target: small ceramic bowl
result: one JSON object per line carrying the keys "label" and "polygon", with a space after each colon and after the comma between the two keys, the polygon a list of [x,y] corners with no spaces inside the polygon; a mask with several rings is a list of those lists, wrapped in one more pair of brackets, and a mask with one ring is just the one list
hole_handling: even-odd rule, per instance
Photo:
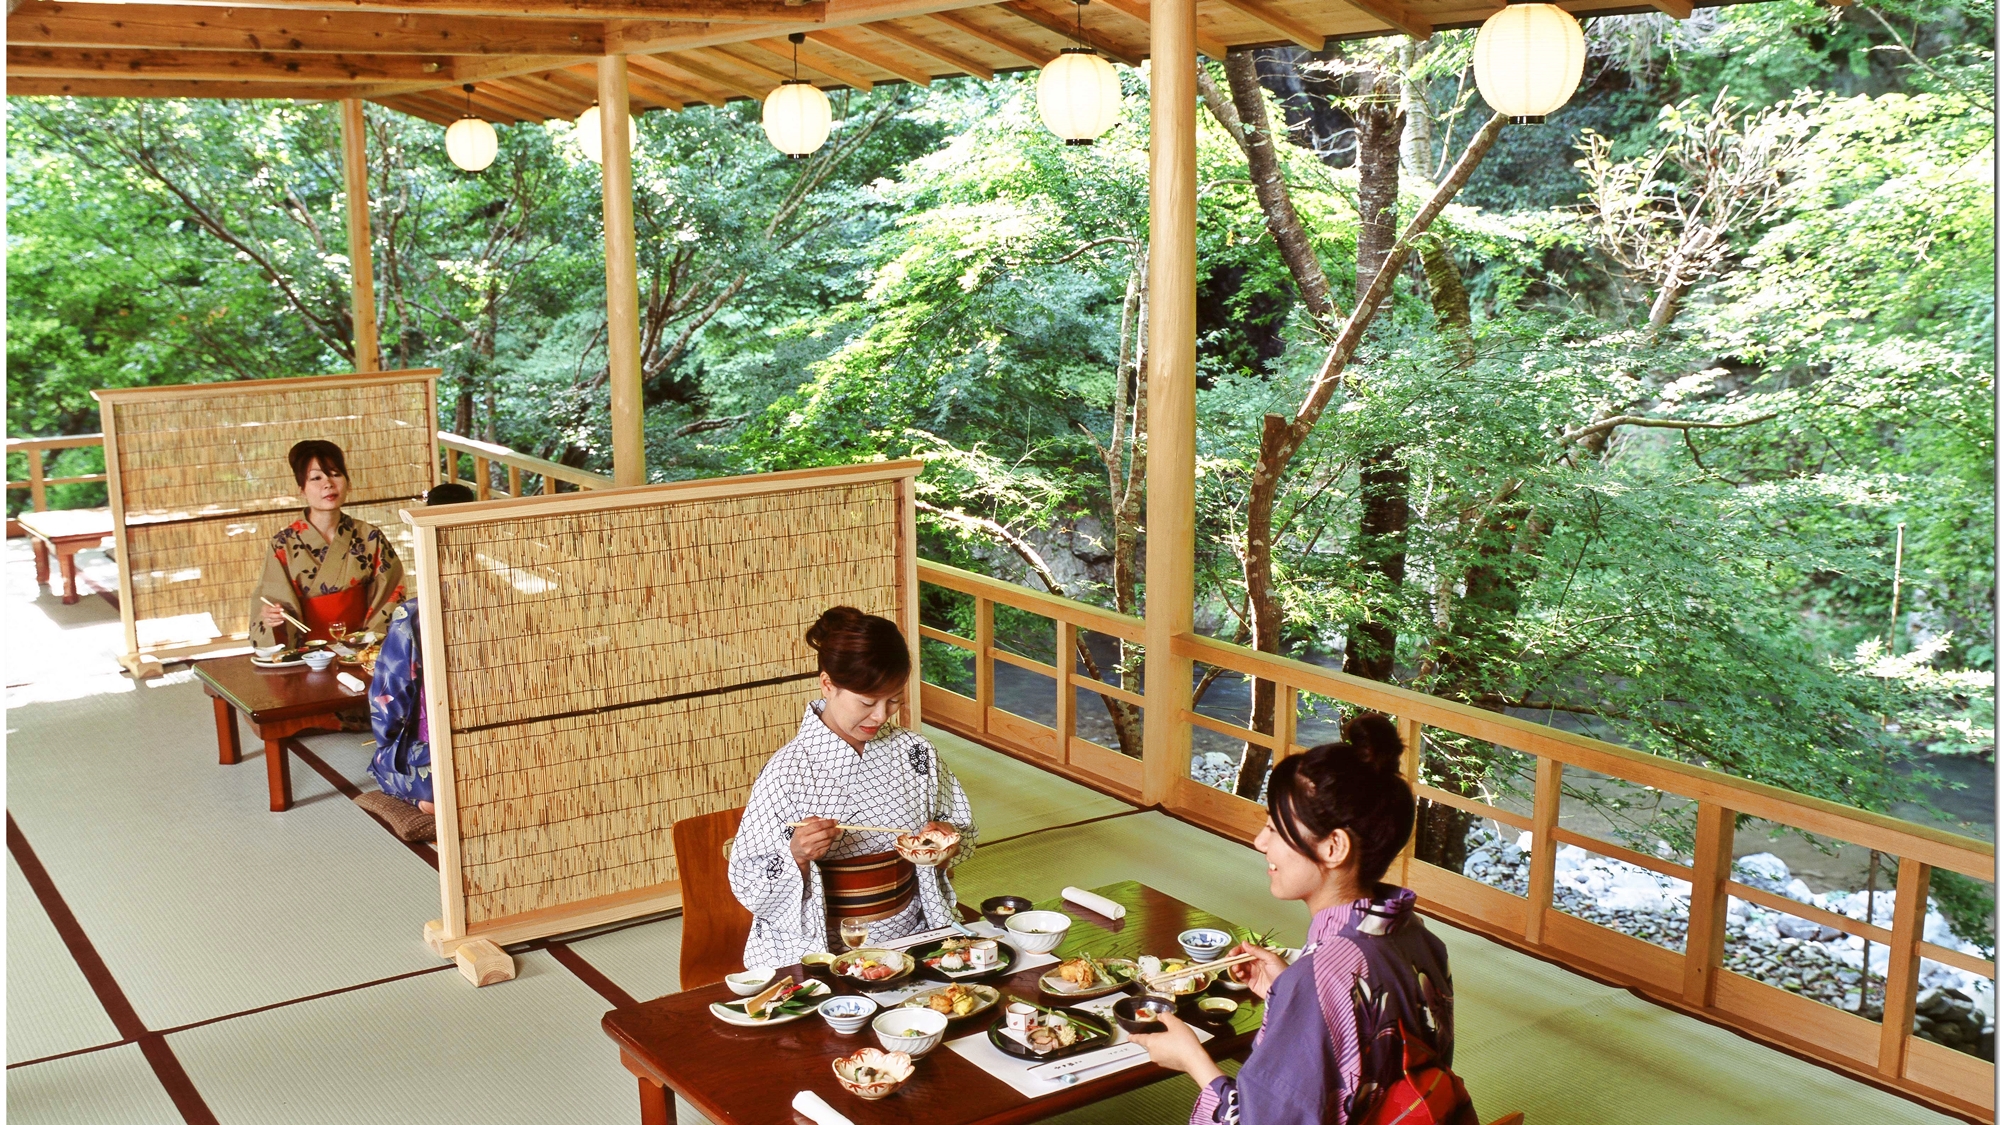
{"label": "small ceramic bowl", "polygon": [[834,1060],[832,1066],[837,1079],[845,1090],[865,1100],[878,1100],[893,1094],[914,1072],[912,1057],[902,1052],[884,1052],[872,1047],[864,1047],[852,1055]]}
{"label": "small ceramic bowl", "polygon": [[879,1010],[879,1005],[869,997],[857,995],[838,995],[821,1002],[819,1013],[836,1033],[849,1036],[859,1031]]}
{"label": "small ceramic bowl", "polygon": [[1013,943],[1025,953],[1040,954],[1049,952],[1060,945],[1073,920],[1060,911],[1030,910],[1014,914],[1006,919],[1005,926]]}
{"label": "small ceramic bowl", "polygon": [[829,952],[808,952],[801,957],[801,963],[809,974],[823,978],[830,979],[832,975],[832,964],[836,956]]}
{"label": "small ceramic bowl", "polygon": [[336,658],[334,653],[325,649],[314,649],[306,651],[302,654],[303,661],[313,671],[323,671],[330,667]]}
{"label": "small ceramic bowl", "polygon": [[894,847],[899,855],[914,866],[925,867],[934,867],[946,862],[951,848],[960,842],[961,836],[955,832],[930,832],[926,833],[904,833],[896,837]]}
{"label": "small ceramic bowl", "polygon": [[276,658],[286,650],[287,646],[283,644],[273,644],[275,645],[253,647],[253,652],[258,658],[269,661]]}
{"label": "small ceramic bowl", "polygon": [[1236,1000],[1220,996],[1204,996],[1195,1002],[1193,1015],[1204,1024],[1215,1026],[1227,1023],[1235,1014],[1239,1006]]}
{"label": "small ceramic bowl", "polygon": [[1005,927],[1009,919],[1014,915],[1035,909],[1032,901],[1023,897],[1014,895],[1002,895],[987,899],[981,903],[980,909],[987,921],[996,926]]}
{"label": "small ceramic bowl", "polygon": [[941,1041],[949,1022],[944,1014],[925,1008],[897,1008],[883,1012],[875,1017],[871,1025],[877,1038],[885,1049],[903,1053],[914,1060],[932,1051]]}
{"label": "small ceramic bowl", "polygon": [[725,983],[735,995],[743,997],[753,996],[762,991],[771,984],[775,974],[775,969],[763,968],[728,974],[724,978]]}
{"label": "small ceramic bowl", "polygon": [[1113,1007],[1112,1011],[1118,1022],[1129,1034],[1148,1034],[1164,1030],[1164,1025],[1157,1019],[1161,1015],[1175,1011],[1175,1004],[1171,1001],[1152,996],[1122,998]]}
{"label": "small ceramic bowl", "polygon": [[1207,962],[1215,959],[1233,944],[1233,937],[1225,931],[1211,928],[1198,928],[1185,931],[1178,935],[1179,944],[1194,962]]}

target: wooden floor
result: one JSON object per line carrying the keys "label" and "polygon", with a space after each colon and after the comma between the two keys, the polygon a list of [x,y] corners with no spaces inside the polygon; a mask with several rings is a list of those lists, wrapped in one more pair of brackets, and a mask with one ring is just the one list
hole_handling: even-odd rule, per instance
{"label": "wooden floor", "polygon": [[[419,927],[439,906],[429,849],[404,847],[349,799],[369,784],[362,735],[306,738],[290,813],[267,813],[259,764],[217,767],[208,702],[184,670],[140,687],[112,668],[117,611],[99,595],[67,607],[34,586],[26,545],[9,541],[5,572],[8,681],[7,1113],[17,1123],[436,1122],[440,1105],[462,1120],[521,1122],[636,1122],[637,1097],[596,1023],[607,1008],[676,989],[679,919],[667,917],[517,950],[518,980],[476,991],[423,947]],[[1755,1122],[1762,1125],[1948,1121],[1902,1100],[1448,927],[1437,927],[1450,946],[1458,998],[1458,1065],[1486,1118],[1524,1109],[1530,1123]],[[1052,895],[1063,886],[1138,878],[1229,918],[1303,934],[1303,909],[1268,898],[1261,858],[1237,844],[1075,786],[993,752],[938,734],[978,813],[986,846],[957,874],[961,896]],[[1068,1116],[1073,1120],[1170,1123],[1184,1120],[1195,1091],[1183,1078]],[[109,563],[86,551],[85,584],[108,585]]]}

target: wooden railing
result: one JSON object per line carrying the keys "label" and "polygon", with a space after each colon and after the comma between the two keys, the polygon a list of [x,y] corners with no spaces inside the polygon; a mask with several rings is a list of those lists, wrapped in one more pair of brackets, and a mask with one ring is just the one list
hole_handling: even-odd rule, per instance
{"label": "wooden railing", "polygon": [[[54,478],[45,477],[44,455],[47,451],[102,446],[104,437],[101,433],[45,438],[6,438],[6,450],[9,455],[18,453],[24,455],[27,465],[27,478],[19,481],[7,480],[7,490],[28,489],[30,496],[30,511],[48,511],[46,489],[51,486],[104,482],[107,478],[104,473]],[[9,534],[15,534],[10,522]]]}
{"label": "wooden railing", "polygon": [[[569,484],[580,490],[611,487],[610,477],[517,452],[507,447],[439,431],[438,442],[442,461],[440,481],[461,483],[474,488],[480,500],[502,497],[515,497],[536,492],[547,495],[558,493],[558,482]],[[471,477],[461,477],[462,461],[471,461]],[[504,470],[505,487],[498,487],[495,469]]]}
{"label": "wooden railing", "polygon": [[[1202,665],[1272,681],[1278,686],[1277,730],[1268,735],[1207,715],[1182,712],[1181,721],[1271,750],[1273,760],[1304,751],[1296,740],[1297,700],[1302,692],[1395,716],[1404,739],[1406,772],[1420,796],[1533,834],[1526,896],[1516,895],[1405,854],[1390,875],[1416,890],[1427,912],[1684,1010],[1952,1110],[1992,1118],[1994,1064],[1912,1035],[1919,966],[1922,958],[1993,978],[1995,963],[1923,940],[1928,885],[1935,868],[1993,881],[1993,844],[1620,747],[1589,737],[1199,636],[1177,637],[1176,652]],[[1059,660],[1072,669],[1075,630],[1090,629],[1135,642],[1143,639],[1143,621],[931,562],[919,562],[919,581],[973,599],[974,637],[925,626],[923,637],[970,651],[977,667],[973,698],[925,682],[921,704],[925,720],[1138,803],[1143,763],[1074,736],[1073,686],[1143,705],[1144,697],[994,647],[993,606],[1007,605],[1051,620]],[[1731,896],[1888,947],[1881,1025],[1723,968],[1725,925]],[[1732,837],[1739,817],[1752,817],[1881,852],[1899,860],[1894,917],[1888,929],[1750,887],[1731,879]],[[1648,942],[1566,913],[1555,905],[1556,852],[1565,843],[1691,884],[1685,953]],[[1666,859],[1561,827],[1564,770],[1586,771],[1685,799],[1697,809],[1693,857]],[[1482,741],[1529,756],[1535,764],[1532,812],[1527,816],[1422,783],[1419,768],[1425,728]],[[1193,780],[1183,759],[1163,810],[1244,841],[1265,823],[1262,806]],[[996,661],[1026,668],[1058,681],[1055,727],[1009,713],[995,704],[992,669]]]}

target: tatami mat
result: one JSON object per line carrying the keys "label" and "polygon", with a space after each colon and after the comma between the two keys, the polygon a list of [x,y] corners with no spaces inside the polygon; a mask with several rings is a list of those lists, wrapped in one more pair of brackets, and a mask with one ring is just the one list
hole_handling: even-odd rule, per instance
{"label": "tatami mat", "polygon": [[636,1000],[649,1000],[680,990],[678,964],[680,955],[681,919],[675,916],[621,929],[570,943],[589,963]]}
{"label": "tatami mat", "polygon": [[619,1064],[617,1050],[598,1025],[609,1005],[555,962],[546,951],[517,956],[518,979],[476,990],[455,968],[190,1029],[167,1038],[195,1085],[221,1125],[352,1125],[356,1123],[434,1123],[441,1120],[501,1123],[638,1122],[636,1082]]}
{"label": "tatami mat", "polygon": [[1061,824],[1070,824],[1132,810],[1130,805],[934,727],[925,725],[921,732],[932,742],[968,794],[981,841],[996,841]]}
{"label": "tatami mat", "polygon": [[11,1125],[181,1125],[182,1117],[154,1075],[138,1044],[127,1045],[7,1071],[6,1116]]}
{"label": "tatami mat", "polygon": [[11,856],[7,860],[6,960],[6,1061],[10,1064],[117,1041],[121,1038]]}
{"label": "tatami mat", "polygon": [[14,707],[8,711],[8,807],[77,919],[148,1027],[160,1029],[436,965],[421,939],[421,926],[439,912],[436,877],[425,865],[303,763],[293,762],[294,809],[269,813],[262,747],[245,737],[246,760],[230,768],[217,765],[211,704],[189,673],[180,672],[132,691]]}
{"label": "tatami mat", "polygon": [[[62,699],[108,691],[129,691],[133,687],[114,660],[124,644],[118,609],[101,597],[86,592],[76,604],[67,606],[45,585],[37,588],[27,539],[6,539],[6,634],[5,657],[9,707],[33,700]],[[116,567],[99,551],[82,551],[76,556],[93,580],[115,589]]]}

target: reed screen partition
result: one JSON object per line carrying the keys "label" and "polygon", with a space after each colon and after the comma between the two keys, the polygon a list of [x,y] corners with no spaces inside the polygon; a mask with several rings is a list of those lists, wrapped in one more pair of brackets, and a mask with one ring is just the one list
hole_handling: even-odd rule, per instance
{"label": "reed screen partition", "polygon": [[126,666],[135,672],[157,669],[157,662],[243,645],[248,635],[250,601],[272,536],[299,511],[298,489],[285,455],[292,444],[311,437],[341,445],[350,471],[351,490],[345,510],[396,537],[406,559],[409,539],[394,513],[430,488],[437,467],[435,382],[438,369],[418,370],[93,391],[101,409],[107,480],[118,568]]}
{"label": "reed screen partition", "polygon": [[[1996,855],[1992,843],[1797,794],[1512,717],[1199,636],[1181,635],[1175,645],[1197,665],[1271,681],[1278,695],[1276,730],[1266,734],[1205,714],[1183,711],[1178,718],[1196,728],[1268,750],[1272,761],[1301,752],[1298,705],[1304,694],[1392,715],[1404,734],[1404,770],[1422,798],[1534,834],[1526,895],[1514,894],[1404,853],[1390,877],[1416,889],[1424,911],[1669,1005],[1964,1115],[1993,1120],[1995,1065],[1912,1034],[1920,963],[1927,960],[1993,978],[1995,962],[1924,940],[1926,890],[1934,869],[1992,882]],[[1075,736],[1075,688],[1105,696],[1110,686],[1075,670],[1074,639],[1085,630],[1137,641],[1144,621],[925,560],[917,568],[923,585],[972,600],[972,637],[926,625],[924,638],[970,652],[975,667],[972,696],[926,681],[921,692],[927,721],[1136,803],[1144,802],[1142,763]],[[1723,967],[1726,913],[1733,897],[1885,945],[1890,953],[1879,1025]],[[1893,925],[1883,928],[1733,881],[1731,860],[1737,820],[1748,816],[1876,851],[1899,862]],[[1680,951],[1627,935],[1560,909],[1554,895],[1558,846],[1572,845],[1689,883],[1685,941]],[[1660,856],[1567,829],[1561,823],[1565,770],[1619,779],[1694,803],[1696,827],[1692,856]],[[1526,815],[1425,783],[1422,758],[1428,734],[1479,740],[1527,756],[1534,777],[1532,810]],[[1193,779],[1187,759],[1164,764],[1173,781],[1155,802],[1167,812],[1247,842],[1266,821],[1263,806]],[[1003,709],[993,693],[997,662],[1061,678],[1054,727]],[[1059,668],[997,648],[993,625],[996,604],[1045,618],[1056,636]]]}
{"label": "reed screen partition", "polygon": [[[795,734],[806,702],[819,696],[815,659],[802,637],[823,610],[844,603],[897,620],[916,646],[913,480],[922,462],[904,461],[477,503],[403,512],[415,529],[425,678],[436,797],[442,917],[425,926],[426,941],[445,956],[467,940],[523,941],[673,908],[681,901],[671,830],[674,820],[742,805],[763,762]],[[921,719],[913,696],[905,722]]]}

